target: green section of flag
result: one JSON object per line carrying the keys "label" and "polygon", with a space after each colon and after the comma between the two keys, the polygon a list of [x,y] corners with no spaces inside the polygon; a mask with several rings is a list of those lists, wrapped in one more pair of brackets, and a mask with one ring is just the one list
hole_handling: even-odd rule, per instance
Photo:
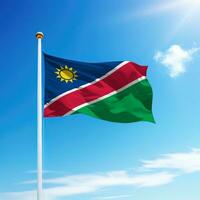
{"label": "green section of flag", "polygon": [[80,113],[89,115],[90,116],[109,121],[116,122],[126,123],[140,121],[145,121],[154,122],[154,119],[152,113],[152,90],[150,85],[146,79],[145,79],[111,96],[92,104],[86,106],[73,113],[75,114]]}

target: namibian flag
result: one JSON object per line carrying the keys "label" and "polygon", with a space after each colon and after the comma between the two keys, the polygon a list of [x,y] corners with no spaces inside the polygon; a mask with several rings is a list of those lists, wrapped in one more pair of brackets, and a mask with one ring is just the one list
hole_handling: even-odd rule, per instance
{"label": "namibian flag", "polygon": [[55,57],[45,54],[45,96],[44,117],[51,117],[62,116],[81,113],[101,119],[114,122],[124,122],[124,123],[140,121],[147,121],[154,122],[151,109],[152,107],[152,90],[150,85],[146,78],[146,73],[147,67],[128,61],[94,63],[74,61]]}

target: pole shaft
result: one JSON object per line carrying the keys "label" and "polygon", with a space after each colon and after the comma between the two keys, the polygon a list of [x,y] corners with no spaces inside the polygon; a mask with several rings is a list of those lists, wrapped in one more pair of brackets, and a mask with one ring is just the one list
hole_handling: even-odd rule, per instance
{"label": "pole shaft", "polygon": [[42,131],[43,127],[42,112],[43,114],[42,107],[42,38],[38,38],[38,60],[37,79],[37,168],[38,172],[37,177],[38,175],[37,196],[37,200],[42,200],[43,181],[42,174],[42,167],[43,169],[42,162],[43,161],[42,154]]}

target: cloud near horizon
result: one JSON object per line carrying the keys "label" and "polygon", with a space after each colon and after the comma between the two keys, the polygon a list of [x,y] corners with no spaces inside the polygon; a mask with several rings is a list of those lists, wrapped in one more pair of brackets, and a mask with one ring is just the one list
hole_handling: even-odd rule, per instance
{"label": "cloud near horizon", "polygon": [[154,56],[154,60],[156,61],[168,69],[170,77],[174,78],[186,72],[186,63],[187,63],[193,59],[193,55],[200,49],[198,48],[193,48],[186,50],[184,49],[179,45],[176,44],[171,46],[165,51],[163,52],[159,51],[158,50]]}
{"label": "cloud near horizon", "polygon": [[131,197],[133,195],[115,195],[111,196],[103,196],[93,198],[96,200],[102,200],[115,199],[119,199]]}
{"label": "cloud near horizon", "polygon": [[[48,188],[44,189],[45,200],[57,200],[62,197],[64,197],[89,193],[94,193],[98,191],[103,188],[124,186],[143,187],[156,187],[167,184],[175,180],[176,177],[189,173],[196,172],[200,171],[200,149],[194,149],[189,152],[185,153],[174,153],[162,155],[159,158],[151,160],[146,160],[142,161],[141,169],[143,169],[140,173],[126,170],[106,172],[102,173],[82,174],[45,179],[44,182],[47,187],[48,184]],[[36,197],[36,191],[27,191],[23,192],[18,192],[0,193],[0,199],[9,200],[34,200]],[[25,181],[24,184],[35,184],[36,180]],[[150,171],[145,171],[148,169]]]}
{"label": "cloud near horizon", "polygon": [[[117,186],[126,186],[130,185],[138,187],[154,187],[167,184],[171,182],[176,176],[176,175],[167,172],[163,172],[146,174],[138,174],[134,175],[126,171],[114,171],[110,172],[91,174],[84,174],[69,176],[43,180],[45,184],[51,185],[51,187],[44,189],[44,195],[46,200],[55,200],[59,198],[59,197],[63,197],[82,194],[89,193],[93,193],[103,188]],[[15,192],[0,194],[0,197],[3,197],[4,200],[34,200],[36,197],[36,191],[28,191],[26,192]],[[26,184],[32,184],[36,183],[36,181],[27,181]]]}
{"label": "cloud near horizon", "polygon": [[181,171],[183,173],[189,173],[196,172],[200,171],[200,149],[193,149],[191,152],[187,153],[182,153],[166,154],[162,156],[158,159],[147,161],[143,161],[143,167],[147,169],[173,169]]}

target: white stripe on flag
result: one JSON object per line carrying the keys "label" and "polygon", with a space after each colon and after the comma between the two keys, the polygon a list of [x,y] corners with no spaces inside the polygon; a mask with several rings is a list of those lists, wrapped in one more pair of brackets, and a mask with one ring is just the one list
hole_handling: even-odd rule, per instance
{"label": "white stripe on flag", "polygon": [[123,90],[124,90],[129,87],[147,78],[145,77],[147,76],[143,76],[135,80],[121,88],[117,90],[113,91],[110,93],[100,97],[100,98],[94,100],[88,103],[85,103],[78,106],[72,109],[72,110],[62,116],[73,114],[72,113],[84,107],[95,103],[99,101],[107,98],[113,95],[122,91]]}

